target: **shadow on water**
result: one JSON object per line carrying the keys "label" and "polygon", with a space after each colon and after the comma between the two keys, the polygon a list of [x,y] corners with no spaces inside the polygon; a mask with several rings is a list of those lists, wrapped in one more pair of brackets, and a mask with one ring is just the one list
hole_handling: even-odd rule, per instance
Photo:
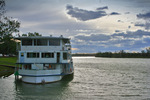
{"label": "shadow on water", "polygon": [[23,99],[36,99],[38,95],[39,100],[51,99],[54,100],[60,99],[66,97],[63,95],[67,95],[68,94],[64,91],[67,91],[68,93],[69,87],[69,81],[70,83],[73,79],[73,75],[69,75],[69,76],[62,77],[64,78],[60,81],[54,83],[42,84],[28,84],[21,81],[21,79],[19,79],[14,82],[15,86],[16,94],[16,98]]}

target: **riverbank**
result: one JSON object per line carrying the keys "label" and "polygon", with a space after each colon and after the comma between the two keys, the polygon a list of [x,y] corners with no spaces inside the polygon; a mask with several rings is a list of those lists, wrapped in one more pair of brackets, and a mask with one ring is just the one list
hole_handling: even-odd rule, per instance
{"label": "riverbank", "polygon": [[15,65],[17,58],[18,57],[0,57],[0,77],[6,77],[14,73],[14,68],[8,67],[5,66],[15,66]]}
{"label": "riverbank", "polygon": [[10,68],[2,66],[0,66],[0,77],[6,77],[14,73],[14,68]]}
{"label": "riverbank", "polygon": [[95,55],[95,57],[101,57],[114,58],[150,58],[150,53],[149,52],[147,53],[131,53],[123,52],[124,51],[120,52],[116,53],[118,52],[114,53],[110,52],[100,52]]}

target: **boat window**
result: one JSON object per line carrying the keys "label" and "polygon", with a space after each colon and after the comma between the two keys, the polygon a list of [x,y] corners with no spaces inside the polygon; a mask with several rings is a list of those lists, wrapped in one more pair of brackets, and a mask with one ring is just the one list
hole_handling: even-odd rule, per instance
{"label": "boat window", "polygon": [[63,53],[63,59],[66,60],[67,60],[67,53]]}
{"label": "boat window", "polygon": [[31,65],[26,65],[22,66],[25,68],[22,69],[26,69],[31,70]]}
{"label": "boat window", "polygon": [[56,66],[54,65],[48,64],[44,64],[44,65],[43,69],[46,70],[55,70],[56,68]]}
{"label": "boat window", "polygon": [[60,46],[60,40],[56,39],[50,39],[49,41],[49,45],[52,46]]}
{"label": "boat window", "polygon": [[39,53],[32,52],[28,53],[30,52],[27,53],[27,58],[39,58]]}
{"label": "boat window", "polygon": [[47,40],[39,39],[35,39],[34,41],[34,45],[37,46],[46,46],[47,44]]}
{"label": "boat window", "polygon": [[48,53],[42,53],[42,58],[54,58],[54,53],[50,53],[46,52]]}
{"label": "boat window", "polygon": [[23,39],[22,42],[22,46],[31,46],[32,44],[32,39]]}

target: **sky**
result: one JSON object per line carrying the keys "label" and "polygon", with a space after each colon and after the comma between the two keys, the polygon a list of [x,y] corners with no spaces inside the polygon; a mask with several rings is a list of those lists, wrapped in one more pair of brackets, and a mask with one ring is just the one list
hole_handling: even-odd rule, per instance
{"label": "sky", "polygon": [[73,53],[84,53],[109,52],[113,52],[123,50],[127,52],[141,52],[141,50],[145,50],[146,48],[150,47],[150,0],[5,0],[6,4],[6,15],[14,18],[18,20],[21,24],[20,30],[20,34],[26,34],[29,32],[37,32],[45,36],[49,36],[51,35],[57,37],[61,35],[65,37],[71,38],[72,50]]}

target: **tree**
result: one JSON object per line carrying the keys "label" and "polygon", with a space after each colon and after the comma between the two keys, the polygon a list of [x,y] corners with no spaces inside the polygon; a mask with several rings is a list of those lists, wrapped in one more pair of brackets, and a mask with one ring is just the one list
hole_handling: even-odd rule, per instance
{"label": "tree", "polygon": [[16,54],[16,49],[15,51],[16,45],[16,43],[13,38],[13,33],[17,34],[15,35],[19,34],[19,29],[20,25],[19,21],[16,20],[12,18],[6,17],[3,16],[2,20],[0,22],[0,54],[6,55],[11,54]]}
{"label": "tree", "polygon": [[19,31],[20,23],[19,21],[14,19],[11,17],[7,17],[3,14],[6,12],[5,7],[5,0],[1,0],[0,3],[0,54],[4,54],[2,55],[8,54],[6,55],[11,54],[15,54],[16,52],[16,43],[14,39],[13,38],[13,33],[15,33],[15,35],[19,35]]}
{"label": "tree", "polygon": [[18,33],[19,32],[20,22],[12,18],[7,17],[3,17],[1,21],[0,22],[0,35],[1,39],[7,35],[12,37],[13,32],[14,33]]}
{"label": "tree", "polygon": [[5,2],[6,1],[2,0],[0,2],[0,19],[2,17],[5,12]]}
{"label": "tree", "polygon": [[16,54],[16,43],[14,39],[9,35],[11,34],[5,36],[5,38],[4,36],[2,40],[3,42],[4,43],[0,44],[0,52],[3,56],[6,55],[11,55]]}
{"label": "tree", "polygon": [[22,34],[22,36],[43,36],[37,32],[32,33],[30,32],[27,34]]}
{"label": "tree", "polygon": [[146,47],[146,52],[150,54],[150,47],[148,47],[147,49]]}

